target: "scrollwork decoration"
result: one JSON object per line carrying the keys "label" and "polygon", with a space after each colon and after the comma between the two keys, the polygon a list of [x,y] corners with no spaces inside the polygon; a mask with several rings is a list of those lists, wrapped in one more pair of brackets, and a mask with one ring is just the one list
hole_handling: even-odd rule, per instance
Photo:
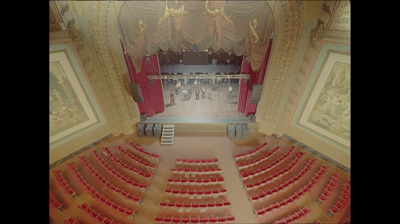
{"label": "scrollwork decoration", "polygon": [[214,16],[220,15],[229,23],[232,25],[233,25],[233,21],[229,18],[232,16],[227,16],[224,12],[224,7],[222,7],[219,9],[211,9],[208,7],[208,3],[211,1],[206,1],[205,4],[205,14],[211,17],[216,17]]}
{"label": "scrollwork decoration", "polygon": [[161,15],[157,24],[158,27],[170,17],[168,16],[172,16],[171,15],[175,17],[186,15],[188,15],[189,14],[185,11],[184,10],[184,5],[181,5],[181,7],[177,9],[172,8],[168,8],[168,5],[166,0],[165,5],[165,9],[164,14],[162,17]]}
{"label": "scrollwork decoration", "polygon": [[249,27],[252,33],[255,37],[256,41],[255,39],[254,43],[258,43],[259,37],[256,31],[257,25],[257,18],[253,18],[255,19],[249,21]]}
{"label": "scrollwork decoration", "polygon": [[147,26],[148,25],[144,24],[142,20],[139,20],[138,23],[139,32],[135,35],[133,39],[136,44],[138,42],[137,38],[146,30]]}

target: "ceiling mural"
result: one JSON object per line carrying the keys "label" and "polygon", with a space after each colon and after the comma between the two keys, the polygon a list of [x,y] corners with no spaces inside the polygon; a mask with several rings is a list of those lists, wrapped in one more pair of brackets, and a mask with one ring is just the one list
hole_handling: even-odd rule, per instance
{"label": "ceiling mural", "polygon": [[[294,130],[298,130],[307,135],[308,141],[317,139],[329,146],[348,154],[350,151],[350,144],[351,96],[350,98],[351,90],[350,81],[351,77],[350,48],[350,1],[325,1],[322,6],[314,29],[311,30],[309,38],[309,45],[304,55],[303,60],[292,85],[290,87],[287,102],[284,107],[282,119],[288,121],[294,128],[293,135],[300,133]],[[343,159],[338,157],[344,164],[348,163],[348,159]]]}
{"label": "ceiling mural", "polygon": [[97,104],[87,82],[82,69],[74,53],[70,44],[59,44],[50,46],[49,77],[50,86],[49,91],[49,127],[51,148],[59,144],[61,140],[65,141],[68,137],[72,137],[97,127],[103,124],[104,120]]}
{"label": "ceiling mural", "polygon": [[[322,50],[313,72],[309,83],[304,94],[297,113],[296,125],[308,131],[312,131],[314,135],[320,135],[330,139],[348,148],[350,147],[350,56],[348,48],[338,47],[334,45],[326,44]],[[341,51],[336,49],[342,49]]]}

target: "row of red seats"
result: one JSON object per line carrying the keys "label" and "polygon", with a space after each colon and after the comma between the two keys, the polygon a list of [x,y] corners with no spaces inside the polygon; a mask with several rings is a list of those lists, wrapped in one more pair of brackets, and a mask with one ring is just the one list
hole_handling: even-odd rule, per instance
{"label": "row of red seats", "polygon": [[160,162],[161,156],[155,153],[149,154],[151,153],[146,152],[142,147],[136,146],[133,142],[129,142],[129,144],[135,151],[139,153],[149,161],[153,161],[158,164]]}
{"label": "row of red seats", "polygon": [[278,159],[267,165],[254,171],[253,170],[249,170],[241,173],[240,174],[243,180],[254,177],[260,175],[264,174],[264,173],[268,172],[268,170],[274,167],[279,164],[285,159],[292,153],[294,149],[289,149],[288,152]]}
{"label": "row of red seats", "polygon": [[351,216],[350,216],[348,217],[347,217],[343,223],[344,224],[352,223],[351,222]]}
{"label": "row of red seats", "polygon": [[93,198],[97,199],[105,205],[110,207],[116,210],[121,212],[126,215],[131,215],[135,217],[136,215],[135,211],[124,207],[110,200],[106,197],[104,195],[100,194],[98,190],[97,190],[87,182],[78,169],[74,162],[70,163],[66,163],[78,181]]}
{"label": "row of red seats", "polygon": [[211,159],[187,159],[177,158],[176,161],[176,165],[210,165],[218,165],[219,161],[217,158]]}
{"label": "row of red seats", "polygon": [[219,177],[203,178],[169,178],[168,181],[169,184],[182,185],[210,185],[223,184],[224,182],[224,178],[221,176],[217,176]]}
{"label": "row of red seats", "polygon": [[148,172],[148,173],[143,172],[142,170],[135,167],[133,167],[127,164],[123,161],[117,157],[112,153],[110,149],[102,147],[104,148],[101,148],[105,151],[107,156],[108,156],[114,161],[119,164],[126,169],[127,169],[134,172],[138,175],[142,177],[143,178],[148,178],[151,180],[153,173]]}
{"label": "row of red seats", "polygon": [[171,173],[174,174],[183,174],[194,175],[198,175],[205,174],[203,175],[217,174],[221,174],[222,170],[219,168],[212,167],[208,168],[189,168],[185,167],[187,168],[175,168],[171,169]]}
{"label": "row of red seats", "polygon": [[[315,163],[316,158],[312,158],[306,166],[294,177],[290,179],[284,183],[279,185],[279,186],[265,191],[261,193],[251,197],[251,199],[252,201],[264,198],[265,197],[268,195],[275,193],[285,188],[290,186],[295,182],[302,178],[311,168]],[[320,175],[322,174],[317,173]]]}
{"label": "row of red seats", "polygon": [[[267,148],[265,147],[269,144],[266,142],[261,145],[259,145],[253,150],[254,149],[248,150],[248,152],[247,153],[243,153],[237,154],[234,155],[234,158],[236,161],[242,159],[249,157],[256,154],[257,153],[262,151],[262,149]],[[277,149],[279,147],[278,145]]]}
{"label": "row of red seats", "polygon": [[111,174],[117,177],[123,181],[139,189],[143,189],[145,192],[148,189],[146,184],[140,183],[137,182],[128,178],[120,173],[115,169],[108,164],[97,152],[96,150],[93,150],[92,153],[100,164]]}
{"label": "row of red seats", "polygon": [[350,180],[347,180],[345,184],[344,185],[342,192],[339,198],[336,203],[331,209],[328,215],[328,216],[332,216],[334,214],[340,212],[343,208],[347,207],[346,206],[350,201]]}
{"label": "row of red seats", "polygon": [[302,195],[309,191],[322,177],[318,173],[325,173],[328,166],[322,165],[319,170],[306,185],[301,188],[296,192],[292,195],[287,198],[280,201],[274,204],[269,204],[271,205],[267,206],[255,211],[256,216],[258,215],[262,215],[273,210],[292,202]]}
{"label": "row of red seats", "polygon": [[176,189],[165,189],[165,194],[169,195],[170,193],[172,196],[183,197],[189,197],[189,199],[194,199],[192,198],[197,197],[197,199],[200,199],[204,197],[212,197],[216,198],[219,196],[227,195],[226,194],[226,189],[208,190],[199,189],[195,190],[186,190],[180,189],[182,190]]}
{"label": "row of red seats", "polygon": [[306,153],[300,152],[296,152],[296,156],[295,157],[289,165],[283,169],[260,180],[253,183],[246,184],[245,186],[247,190],[257,189],[257,188],[265,185],[270,181],[271,181],[276,178],[282,176],[291,170],[305,154]]}
{"label": "row of red seats", "polygon": [[326,200],[329,195],[338,185],[340,181],[340,178],[341,174],[333,173],[331,178],[329,182],[325,188],[324,189],[320,196],[318,197],[317,202],[318,204],[322,203],[322,201]]}
{"label": "row of red seats", "polygon": [[277,220],[273,223],[283,224],[287,223],[291,223],[296,220],[301,218],[302,217],[306,215],[306,214],[311,212],[311,209],[310,209],[306,206],[304,207],[298,211],[297,211],[293,214],[288,216],[285,218],[278,220]]}
{"label": "row of red seats", "polygon": [[157,224],[166,223],[177,223],[175,224],[182,223],[205,223],[203,224],[210,223],[234,223],[236,217],[232,216],[228,216],[212,217],[181,217],[161,216],[157,216],[156,218],[155,216],[155,221]]}
{"label": "row of red seats", "polygon": [[[230,216],[230,208],[231,204],[225,197],[219,198],[226,195],[226,189],[221,189],[224,179],[220,174],[222,170],[215,166],[219,163],[218,159],[176,159],[175,169],[171,169],[172,176],[168,180],[169,186],[174,188],[169,188],[165,189],[165,198],[160,204],[160,212],[155,218],[155,223],[215,223],[219,222],[224,223],[230,223],[234,222],[234,217]],[[181,169],[177,168],[181,165],[185,168]],[[204,174],[212,176],[204,176]],[[191,178],[186,178],[190,175]],[[185,174],[185,176],[180,175]]]}
{"label": "row of red seats", "polygon": [[49,191],[49,202],[50,206],[60,209],[62,212],[63,208],[63,204],[56,199],[50,190]]}
{"label": "row of red seats", "polygon": [[125,191],[125,190],[118,187],[113,184],[108,180],[105,178],[98,172],[93,167],[90,163],[85,156],[79,156],[79,157],[84,165],[97,180],[104,185],[109,189],[117,193],[130,200],[132,200],[141,203],[142,201],[143,200],[139,197],[129,193]]}
{"label": "row of red seats", "polygon": [[62,186],[66,193],[69,194],[71,194],[74,198],[78,197],[76,195],[76,191],[72,189],[67,181],[63,175],[61,170],[53,170],[53,172],[55,176],[56,181],[57,181],[59,186]]}
{"label": "row of red seats", "polygon": [[66,220],[64,220],[64,224],[78,224],[80,223],[76,220],[74,219],[76,218],[70,217]]}
{"label": "row of red seats", "polygon": [[106,217],[101,215],[102,214],[96,211],[85,203],[82,204],[77,207],[83,210],[89,214],[94,218],[95,218],[103,223],[110,224],[118,224],[118,223]]}
{"label": "row of red seats", "polygon": [[157,168],[157,165],[143,160],[137,157],[129,152],[127,151],[129,150],[124,149],[120,146],[118,146],[117,149],[127,156],[131,158],[131,159],[145,167],[153,169],[155,172]]}
{"label": "row of red seats", "polygon": [[229,201],[225,201],[217,202],[216,201],[212,202],[169,202],[161,201],[160,204],[161,208],[164,207],[172,208],[177,209],[183,208],[188,209],[192,208],[193,209],[199,208],[202,209],[209,209],[226,207],[230,208],[231,204]]}
{"label": "row of red seats", "polygon": [[250,161],[246,161],[239,163],[236,164],[239,170],[242,169],[248,168],[259,164],[265,161],[275,154],[278,150],[280,148],[279,146],[274,149],[263,154],[263,156],[259,157],[258,157],[255,159]]}

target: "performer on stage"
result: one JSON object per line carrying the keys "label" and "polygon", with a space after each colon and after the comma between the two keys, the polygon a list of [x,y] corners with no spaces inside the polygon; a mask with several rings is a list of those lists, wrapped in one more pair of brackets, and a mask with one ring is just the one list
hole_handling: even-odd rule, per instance
{"label": "performer on stage", "polygon": [[171,107],[173,105],[175,105],[175,95],[173,91],[171,91],[170,94],[170,103]]}

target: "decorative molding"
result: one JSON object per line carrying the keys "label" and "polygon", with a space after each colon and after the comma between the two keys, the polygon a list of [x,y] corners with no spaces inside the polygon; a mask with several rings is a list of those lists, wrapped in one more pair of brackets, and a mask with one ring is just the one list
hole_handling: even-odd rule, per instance
{"label": "decorative molding", "polygon": [[311,47],[316,47],[315,42],[320,40],[329,41],[339,41],[347,43],[350,43],[350,1],[325,1],[322,6],[316,27],[312,31],[310,35],[310,41]]}
{"label": "decorative molding", "polygon": [[95,65],[91,54],[87,45],[87,40],[82,36],[79,25],[75,20],[74,14],[74,7],[71,7],[71,2],[64,1],[66,2],[55,2],[50,4],[58,10],[59,8],[63,8],[63,13],[59,12],[60,17],[62,13],[62,21],[68,24],[68,30],[56,32],[50,32],[50,45],[59,43],[70,42],[79,57],[80,61],[90,83],[97,99],[100,103],[102,113],[106,120],[114,135],[119,135],[121,132],[121,128],[118,122],[118,116],[116,116],[111,107],[111,104],[105,92],[104,83],[100,79],[99,71],[95,69],[99,69]]}
{"label": "decorative molding", "polygon": [[76,23],[74,18],[73,13],[70,6],[68,1],[59,1],[55,3],[57,4],[61,14],[64,25],[66,25],[67,30],[71,39],[74,41],[81,41],[82,39],[82,35]]}
{"label": "decorative molding", "polygon": [[266,78],[260,103],[258,106],[257,115],[257,120],[264,124],[260,126],[260,131],[267,133],[272,133],[276,129],[277,119],[277,112],[280,106],[282,96],[288,80],[289,73],[297,52],[304,25],[304,7],[302,2],[296,1],[271,1],[266,3],[268,3],[272,9],[276,22],[274,34],[274,38],[269,65],[266,72]]}
{"label": "decorative molding", "polygon": [[[105,124],[104,116],[93,93],[93,89],[90,87],[86,73],[82,62],[74,47],[74,41],[50,45],[50,79],[53,81],[50,89],[52,93],[50,97],[51,102],[50,115],[51,132],[50,133],[50,149],[53,149],[63,144],[67,141],[74,139],[86,133],[97,129]],[[66,117],[75,117],[71,120],[65,120]],[[72,100],[65,101],[65,97]],[[66,106],[68,110],[61,109]],[[56,85],[57,81],[62,85]],[[62,95],[60,93],[67,93]]]}
{"label": "decorative molding", "polygon": [[118,33],[117,18],[119,9],[123,3],[119,1],[112,2],[106,1],[108,2],[89,2],[88,7],[89,11],[88,15],[89,19],[88,27],[92,42],[99,58],[101,64],[110,90],[116,105],[120,120],[122,126],[125,134],[130,134],[134,132],[133,126],[131,125],[133,121],[139,121],[140,114],[130,94],[129,88],[128,71],[124,59]]}
{"label": "decorative molding", "polygon": [[332,18],[329,22],[327,29],[327,30],[334,31],[345,31],[350,32],[350,1],[348,0],[343,0],[341,1],[337,1],[337,3],[332,13]]}
{"label": "decorative molding", "polygon": [[208,3],[211,1],[205,1],[205,12],[204,14],[209,16],[210,17],[214,17],[218,15],[222,15],[220,16],[233,26],[233,21],[229,18],[232,16],[227,16],[224,12],[224,7],[222,7],[219,9],[211,9],[208,7]]}
{"label": "decorative molding", "polygon": [[[343,113],[340,120],[336,120],[336,117],[332,118],[329,114],[322,121],[331,123],[328,125],[321,126],[314,121],[310,121],[311,112],[316,108],[317,99],[320,95],[323,87],[327,84],[327,78],[332,75],[332,70],[338,62],[349,66],[350,60],[350,56],[349,47],[342,46],[341,48],[334,44],[324,44],[324,46],[319,54],[319,55],[316,65],[313,69],[306,89],[301,97],[299,105],[297,108],[295,117],[291,122],[292,126],[299,128],[319,139],[324,139],[325,142],[330,144],[343,151],[348,153],[350,146],[350,138],[349,134],[350,130],[346,131],[349,123],[345,122],[345,118],[350,118],[350,109],[346,116],[345,114],[347,103],[350,103],[350,99],[342,98],[346,96],[342,89],[335,94],[330,96],[328,102],[331,102],[335,99],[340,96],[341,104],[335,103],[334,104],[340,107]],[[350,78],[349,67],[347,67],[346,78],[345,80],[341,75],[341,82],[348,80],[345,85],[340,87],[350,90]],[[325,112],[321,112],[317,109],[317,114],[325,114]],[[339,88],[337,82],[334,89]]]}
{"label": "decorative molding", "polygon": [[50,44],[55,41],[60,41],[58,42],[66,41],[70,41],[71,39],[69,34],[68,31],[57,31],[53,32],[50,32],[49,34]]}
{"label": "decorative molding", "polygon": [[[188,15],[187,11],[185,11],[183,3],[180,8],[176,9],[172,8],[168,8],[168,1],[165,1],[165,7],[164,14],[162,17],[161,15],[157,24],[158,27],[163,23],[171,16],[177,17],[181,16],[185,16]],[[207,3],[206,1],[206,5],[207,7]]]}
{"label": "decorative molding", "polygon": [[[335,16],[337,13],[337,7],[343,3],[334,1],[325,1],[321,6],[317,21],[318,21],[315,27],[311,32],[309,43],[294,81],[291,85],[287,87],[289,92],[287,99],[279,99],[286,105],[284,106],[285,116],[281,117],[279,123],[278,121],[279,126],[290,123],[295,113],[312,72],[321,49],[324,43],[328,42],[348,46],[350,45],[350,32],[346,31],[342,31],[330,30],[330,24],[334,23],[333,19],[338,17],[340,18],[344,16]],[[287,117],[286,113],[291,114]],[[346,10],[342,10],[343,12],[347,12]],[[344,4],[348,7],[350,5]]]}

